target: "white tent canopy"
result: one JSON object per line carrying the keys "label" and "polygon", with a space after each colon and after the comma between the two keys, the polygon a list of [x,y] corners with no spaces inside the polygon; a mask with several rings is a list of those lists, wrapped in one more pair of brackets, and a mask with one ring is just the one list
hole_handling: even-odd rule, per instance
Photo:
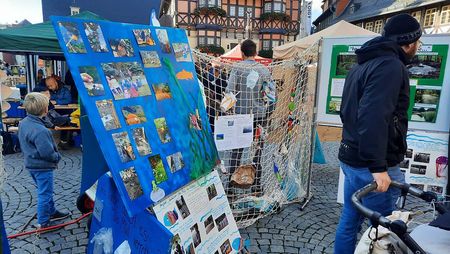
{"label": "white tent canopy", "polygon": [[342,20],[334,25],[327,28],[311,35],[289,43],[273,48],[273,59],[286,59],[294,57],[299,53],[306,49],[313,44],[319,40],[324,37],[348,37],[374,35],[380,35],[370,31],[354,25]]}

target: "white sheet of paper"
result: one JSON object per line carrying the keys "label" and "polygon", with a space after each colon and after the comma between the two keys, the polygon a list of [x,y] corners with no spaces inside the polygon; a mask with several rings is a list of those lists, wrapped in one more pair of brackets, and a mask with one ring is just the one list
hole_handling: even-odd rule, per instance
{"label": "white sheet of paper", "polygon": [[214,134],[214,138],[218,151],[223,151],[233,149],[250,147],[253,140],[253,115],[249,114],[241,114],[243,115],[238,115],[220,116],[216,118],[214,124],[215,128]]}
{"label": "white sheet of paper", "polygon": [[340,79],[334,78],[336,79],[332,79],[331,90],[331,96],[340,97],[342,97],[343,91],[344,89],[345,79]]}
{"label": "white sheet of paper", "polygon": [[253,70],[252,70],[247,77],[246,86],[251,89],[253,89],[256,85],[259,77],[259,73]]}

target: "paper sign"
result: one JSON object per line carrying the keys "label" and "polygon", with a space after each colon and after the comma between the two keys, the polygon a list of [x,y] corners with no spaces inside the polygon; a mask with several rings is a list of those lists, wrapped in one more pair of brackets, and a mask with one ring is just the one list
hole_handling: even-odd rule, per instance
{"label": "paper sign", "polygon": [[332,84],[331,91],[331,96],[342,97],[343,91],[344,89],[345,79],[332,79],[332,81],[331,86]]}
{"label": "paper sign", "polygon": [[253,115],[249,114],[244,114],[242,115],[238,115],[220,116],[216,118],[214,124],[215,128],[214,139],[218,150],[223,151],[233,149],[249,147],[251,146],[253,139]]}

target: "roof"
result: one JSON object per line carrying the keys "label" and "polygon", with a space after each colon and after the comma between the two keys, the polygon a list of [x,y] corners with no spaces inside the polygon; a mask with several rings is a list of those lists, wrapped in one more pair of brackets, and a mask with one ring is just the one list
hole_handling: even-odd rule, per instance
{"label": "roof", "polygon": [[[404,11],[413,9],[432,4],[443,2],[448,2],[448,0],[381,0],[372,1],[360,0],[352,0],[348,5],[344,11],[340,16],[336,17],[332,20],[331,24],[335,23],[341,20],[345,20],[349,22],[359,21],[360,20],[375,17],[382,15]],[[321,15],[313,22],[316,26],[318,22],[323,20],[332,13],[328,11],[333,7],[331,7]],[[356,5],[355,9],[352,14],[352,5]]]}
{"label": "roof", "polygon": [[[45,56],[63,55],[56,36],[53,26],[50,21],[42,23],[27,25],[20,27],[11,28],[0,30],[0,52],[8,52],[20,54],[35,54]],[[72,17],[84,19],[97,20],[104,20],[103,18],[89,11],[86,11]]]}
{"label": "roof", "polygon": [[286,59],[294,57],[324,37],[346,37],[363,36],[367,35],[372,36],[380,35],[373,32],[354,25],[342,20],[338,22],[338,23],[318,32],[311,35],[289,43],[273,48],[273,59]]}
{"label": "roof", "polygon": [[[242,53],[240,48],[240,44],[238,44],[232,49],[228,52],[220,56],[221,59],[225,59],[234,61],[238,60],[242,60]],[[255,56],[255,61],[265,64],[271,63],[272,59],[264,58],[259,56]]]}

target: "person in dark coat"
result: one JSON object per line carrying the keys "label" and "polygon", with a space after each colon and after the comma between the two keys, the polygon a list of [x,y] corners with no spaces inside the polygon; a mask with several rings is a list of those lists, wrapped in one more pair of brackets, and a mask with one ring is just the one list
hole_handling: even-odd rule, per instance
{"label": "person in dark coat", "polygon": [[41,82],[38,86],[45,86],[50,90],[51,100],[54,104],[59,105],[66,105],[70,103],[71,103],[72,99],[71,93],[69,89],[63,85],[65,84],[58,80],[53,76],[49,76]]}
{"label": "person in dark coat", "polygon": [[340,115],[343,125],[343,136],[338,155],[342,169],[345,175],[344,192],[344,205],[336,235],[334,252],[341,254],[354,253],[358,232],[360,231],[363,218],[352,205],[351,196],[354,192],[375,180],[378,186],[377,191],[369,194],[362,201],[365,206],[385,216],[390,215],[393,211],[395,202],[400,194],[400,190],[389,187],[391,180],[404,182],[404,175],[400,170],[398,164],[403,161],[403,156],[406,151],[406,134],[408,127],[407,111],[409,106],[409,78],[406,65],[415,54],[420,46],[419,38],[423,35],[420,25],[412,16],[406,14],[399,14],[389,19],[385,25],[383,35],[367,42],[355,52],[359,63],[353,67],[346,78],[343,93]]}

